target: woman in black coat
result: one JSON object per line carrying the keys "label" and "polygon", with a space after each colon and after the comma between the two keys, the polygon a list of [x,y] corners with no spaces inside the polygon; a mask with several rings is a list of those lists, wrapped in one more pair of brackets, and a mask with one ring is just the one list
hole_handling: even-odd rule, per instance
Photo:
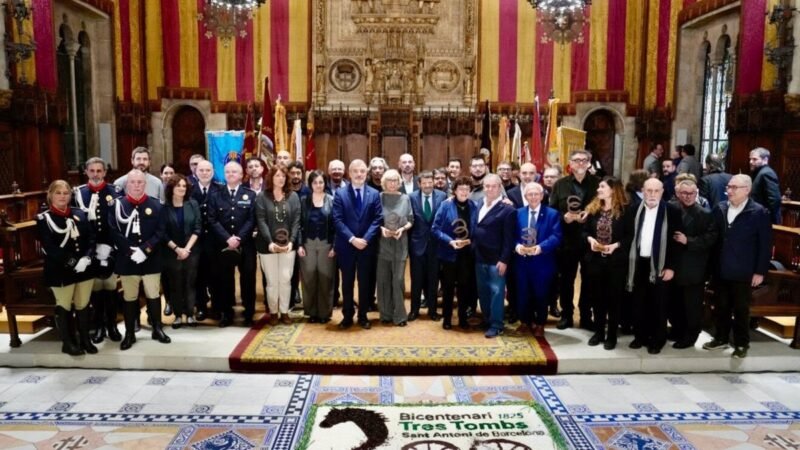
{"label": "woman in black coat", "polygon": [[175,317],[172,327],[176,329],[183,325],[183,316],[186,315],[186,323],[190,326],[195,326],[194,310],[196,299],[196,278],[200,252],[191,252],[200,235],[202,219],[198,203],[187,195],[191,188],[190,182],[182,174],[175,174],[167,182],[165,192],[166,204],[162,211],[166,227],[166,235],[167,247],[164,260],[166,272],[169,279],[169,292]]}
{"label": "woman in black coat", "polygon": [[[65,180],[56,180],[49,185],[47,196],[49,209],[37,216],[37,229],[44,255],[44,284],[51,289],[56,300],[55,315],[55,322],[62,341],[62,352],[74,356],[86,353],[95,354],[98,350],[91,342],[89,334],[89,312],[87,306],[90,299],[93,282],[93,273],[88,269],[91,264],[92,253],[95,247],[95,237],[86,214],[78,208],[70,208],[70,203],[72,190]],[[73,304],[78,321],[79,343],[74,342],[74,336],[70,331]]]}

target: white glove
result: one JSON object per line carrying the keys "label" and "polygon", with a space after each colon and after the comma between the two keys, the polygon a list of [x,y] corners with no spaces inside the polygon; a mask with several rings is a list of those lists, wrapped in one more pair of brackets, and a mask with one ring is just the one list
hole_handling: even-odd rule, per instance
{"label": "white glove", "polygon": [[101,261],[107,260],[110,256],[111,250],[112,252],[112,247],[106,244],[96,244],[96,258]]}
{"label": "white glove", "polygon": [[87,256],[83,256],[85,257],[80,258],[76,264],[73,270],[77,273],[81,273],[85,271],[87,267],[91,264],[91,260],[92,259]]}
{"label": "white glove", "polygon": [[134,263],[140,264],[144,262],[147,258],[147,256],[140,248],[136,247],[131,247],[131,248],[133,252],[131,256],[132,261],[136,262]]}

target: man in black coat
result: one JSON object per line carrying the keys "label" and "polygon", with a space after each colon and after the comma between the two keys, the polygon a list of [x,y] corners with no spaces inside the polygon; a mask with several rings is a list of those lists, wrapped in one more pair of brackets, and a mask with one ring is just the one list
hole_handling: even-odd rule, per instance
{"label": "man in black coat", "polygon": [[728,199],[726,187],[732,175],[724,171],[724,162],[721,154],[709,154],[705,159],[706,164],[707,174],[701,178],[699,186],[700,191],[699,195],[708,200],[711,210],[721,202]]}
{"label": "man in black coat", "polygon": [[693,347],[701,331],[703,310],[704,288],[708,273],[708,264],[709,254],[717,239],[717,232],[711,212],[697,204],[698,188],[694,181],[688,179],[682,181],[676,186],[677,204],[680,208],[683,227],[683,231],[676,232],[671,238],[683,248],[675,269],[674,286],[673,292],[677,294],[671,303],[670,320],[675,341],[672,348],[681,349]]}
{"label": "man in black coat", "polygon": [[663,200],[664,192],[662,181],[652,178],[644,183],[643,190],[644,198],[638,209],[634,213],[634,237],[629,252],[627,290],[633,293],[634,323],[634,339],[629,345],[633,350],[646,346],[649,354],[658,354],[666,342],[668,283],[674,278],[674,271],[681,251],[673,237],[683,230],[680,211]]}
{"label": "man in black coat", "polygon": [[423,293],[428,307],[428,315],[431,320],[437,321],[440,317],[437,313],[437,289],[439,282],[439,262],[437,256],[438,242],[431,229],[436,212],[447,197],[445,193],[433,188],[433,174],[429,171],[424,171],[419,176],[418,181],[420,188],[409,195],[414,217],[414,223],[409,235],[409,247],[411,282],[411,310],[408,316],[409,321],[415,320],[419,315],[421,300]]}
{"label": "man in black coat", "polygon": [[196,304],[197,313],[195,318],[199,321],[205,320],[208,310],[209,293],[214,298],[215,283],[213,283],[215,270],[215,262],[218,256],[213,234],[209,223],[208,204],[211,197],[215,196],[218,191],[222,190],[222,186],[213,180],[214,174],[213,166],[210,161],[202,160],[197,163],[194,174],[198,181],[192,186],[191,197],[199,204],[201,216],[201,234],[196,246],[200,253],[200,260],[198,264],[198,272],[196,282],[197,299]]}
{"label": "man in black coat", "polygon": [[777,175],[773,169],[769,166],[770,151],[760,147],[751,151],[749,155],[749,161],[752,179],[752,189],[749,196],[755,201],[769,210],[771,220],[773,224],[781,224],[781,218],[780,208],[781,204],[781,194]]}
{"label": "man in black coat", "polygon": [[158,199],[145,194],[146,179],[145,173],[137,169],[133,169],[127,174],[125,188],[126,195],[114,201],[114,205],[107,217],[117,254],[115,272],[120,275],[124,299],[124,316],[126,332],[120,346],[121,350],[128,350],[136,341],[134,323],[139,314],[139,287],[141,282],[147,301],[147,308],[152,326],[152,338],[162,343],[170,343],[170,339],[163,331],[161,320],[160,277],[163,266],[160,250],[165,233],[165,221],[161,220],[161,212],[162,206]]}
{"label": "man in black coat", "polygon": [[772,229],[768,210],[751,199],[752,182],[749,176],[740,174],[732,177],[727,187],[729,200],[718,204],[713,211],[714,220],[719,234],[717,282],[718,293],[715,306],[716,333],[713,340],[704,344],[703,348],[709,350],[728,348],[729,336],[732,327],[734,350],[732,358],[742,358],[746,357],[750,342],[749,329],[749,321],[751,289],[760,285],[769,269],[772,235]]}
{"label": "man in black coat", "polygon": [[218,266],[216,280],[218,286],[214,290],[212,300],[215,308],[220,314],[219,327],[225,327],[232,324],[235,301],[235,269],[239,268],[241,297],[244,310],[244,326],[251,326],[255,310],[255,288],[256,252],[253,239],[254,219],[255,192],[241,184],[243,173],[242,166],[237,162],[233,161],[226,164],[224,169],[226,185],[220,189],[209,199],[208,210],[208,222],[215,240],[217,257],[222,257],[223,251],[240,253],[228,261]]}

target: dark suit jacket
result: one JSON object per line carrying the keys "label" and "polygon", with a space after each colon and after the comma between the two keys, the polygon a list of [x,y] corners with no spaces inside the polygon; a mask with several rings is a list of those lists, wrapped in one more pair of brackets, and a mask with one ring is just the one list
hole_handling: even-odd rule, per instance
{"label": "dark suit jacket", "polygon": [[[476,223],[475,230],[472,240],[475,249],[476,263],[485,264],[495,264],[499,261],[506,264],[510,262],[516,240],[515,231],[515,209],[499,200],[499,203],[490,209],[484,218]],[[486,201],[485,197],[478,209],[479,212]]]}
{"label": "dark suit jacket", "polygon": [[702,177],[699,184],[699,194],[708,200],[711,210],[721,202],[727,200],[727,196],[726,187],[732,176],[731,174],[722,172],[713,172]]}
{"label": "dark suit jacket", "polygon": [[202,217],[200,211],[200,207],[194,199],[190,199],[183,204],[183,227],[178,227],[177,216],[173,207],[166,205],[163,209],[163,213],[166,226],[165,242],[173,241],[178,247],[184,247],[193,234],[199,237],[201,232],[202,224]]}
{"label": "dark suit jacket", "polygon": [[61,243],[65,236],[54,231],[48,224],[46,215],[49,215],[54,224],[61,229],[66,229],[66,218],[48,211],[37,215],[37,227],[38,237],[45,255],[43,272],[45,285],[59,287],[68,285],[88,280],[95,276],[89,266],[83,273],[75,273],[74,268],[79,259],[85,256],[93,257],[95,245],[95,235],[85,213],[78,208],[71,208],[70,217],[80,233],[77,239],[69,238],[62,248]]}
{"label": "dark suit jacket", "polygon": [[[597,252],[593,252],[588,244],[588,236],[597,239],[597,224],[600,214],[593,214],[589,215],[584,226],[583,240],[587,242],[586,251],[583,261],[587,271],[594,273],[607,270],[609,265],[625,268],[627,267],[631,242],[633,238],[633,221],[638,208],[631,208],[629,207],[624,209],[622,216],[616,219],[612,219],[612,224],[611,243],[620,242],[620,247],[610,255],[605,257],[601,254]],[[604,264],[596,264],[596,261],[600,261]],[[671,235],[667,237],[671,241]],[[598,275],[608,275],[602,273]]]}
{"label": "dark suit jacket", "polygon": [[[359,252],[374,254],[377,248],[376,239],[383,220],[383,216],[380,195],[376,190],[366,185],[363,186],[362,203],[363,207],[360,214],[356,211],[355,200],[355,192],[351,184],[339,189],[334,197],[333,217],[336,231],[334,247],[338,260],[343,267],[351,264]],[[349,241],[354,237],[365,239],[369,244],[364,250],[358,251]]]}
{"label": "dark suit jacket", "polygon": [[753,180],[750,198],[754,200],[769,210],[772,224],[781,224],[781,215],[780,211],[781,203],[781,194],[777,175],[771,167],[767,166],[763,166],[753,171]]}
{"label": "dark suit jacket", "polygon": [[[517,273],[526,275],[535,273],[552,274],[556,271],[556,251],[561,243],[562,236],[560,214],[555,210],[542,203],[536,219],[537,243],[542,250],[542,254],[535,256],[524,256],[516,255],[515,265]],[[515,244],[523,244],[523,230],[528,227],[530,212],[528,207],[519,207],[516,212],[516,221]]]}
{"label": "dark suit jacket", "polygon": [[227,247],[227,240],[232,236],[237,236],[241,239],[240,244],[244,245],[252,242],[255,223],[254,214],[254,209],[256,194],[250,189],[240,184],[236,192],[236,196],[232,199],[226,185],[222,186],[210,197],[208,205],[208,220],[211,231],[218,249],[223,249]]}
{"label": "dark suit jacket", "polygon": [[677,206],[682,214],[683,232],[687,238],[687,245],[677,244],[684,248],[675,271],[675,283],[682,286],[703,283],[707,278],[707,274],[709,255],[717,240],[718,232],[714,222],[712,212],[695,203],[692,207],[686,208],[679,204]]}
{"label": "dark suit jacket", "polygon": [[[511,200],[513,204],[515,209],[522,208],[524,206],[523,202],[523,198],[522,194],[521,185],[517,185],[507,191],[507,197]],[[544,200],[542,203],[547,204]]]}
{"label": "dark suit jacket", "polygon": [[[400,188],[400,192],[401,192],[408,195],[410,193],[406,191],[405,184],[401,174]],[[413,179],[413,188],[414,192],[418,191],[419,190],[419,186],[418,177],[414,176]]]}
{"label": "dark suit jacket", "polygon": [[430,222],[426,221],[423,214],[423,196],[422,191],[418,189],[408,196],[409,197],[414,215],[414,224],[410,231],[409,248],[409,253],[413,256],[421,256],[425,254],[429,245],[436,249],[437,245],[437,241],[431,230],[436,215],[441,205],[447,198],[446,194],[441,191],[434,189],[431,195],[431,203],[432,213]]}
{"label": "dark suit jacket", "polygon": [[772,231],[768,209],[749,199],[744,209],[729,226],[727,220],[729,201],[722,202],[715,207],[713,214],[719,236],[718,266],[718,274],[722,280],[746,282],[751,282],[753,274],[766,275],[768,271],[771,251]]}
{"label": "dark suit jacket", "polygon": [[[437,255],[440,260],[448,262],[455,262],[457,258],[456,250],[451,247],[450,242],[456,238],[455,228],[453,222],[458,218],[457,203],[452,197],[442,203],[435,215],[434,222],[432,226],[432,232],[438,240],[438,250]],[[478,208],[476,204],[470,200],[466,200],[470,210],[470,221],[468,228],[470,239],[472,239],[478,214]],[[472,244],[467,249],[472,250]]]}
{"label": "dark suit jacket", "polygon": [[193,186],[191,193],[191,198],[197,202],[201,216],[201,232],[199,245],[203,245],[203,248],[212,248],[214,240],[209,224],[208,215],[208,204],[211,197],[215,195],[216,192],[222,189],[220,184],[213,181],[209,184],[207,194],[204,196],[200,187],[199,184]]}
{"label": "dark suit jacket", "polygon": [[[162,206],[157,198],[149,197],[141,204],[134,207],[125,196],[117,199],[108,216],[109,225],[118,255],[115,262],[115,273],[122,275],[142,275],[160,273],[163,266],[160,251],[160,245],[164,238],[166,225],[162,219]],[[134,208],[138,210],[140,226],[140,234],[131,233],[126,238],[125,233],[127,226],[117,221],[115,212],[117,203],[121,205],[121,214],[122,218],[130,216]],[[147,258],[142,264],[137,264],[130,259],[131,247],[138,247],[145,252]]]}

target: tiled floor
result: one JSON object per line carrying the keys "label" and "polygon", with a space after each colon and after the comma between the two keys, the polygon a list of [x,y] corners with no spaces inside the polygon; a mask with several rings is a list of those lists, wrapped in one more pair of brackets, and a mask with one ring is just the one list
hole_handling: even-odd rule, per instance
{"label": "tiled floor", "polygon": [[479,377],[475,376],[404,377],[284,375],[259,375],[203,372],[125,371],[64,369],[0,369],[0,448],[32,448],[176,449],[237,448],[292,449],[299,438],[311,403],[476,403],[533,400],[543,404],[553,414],[573,449],[796,449],[800,444],[800,373],[591,375]]}

